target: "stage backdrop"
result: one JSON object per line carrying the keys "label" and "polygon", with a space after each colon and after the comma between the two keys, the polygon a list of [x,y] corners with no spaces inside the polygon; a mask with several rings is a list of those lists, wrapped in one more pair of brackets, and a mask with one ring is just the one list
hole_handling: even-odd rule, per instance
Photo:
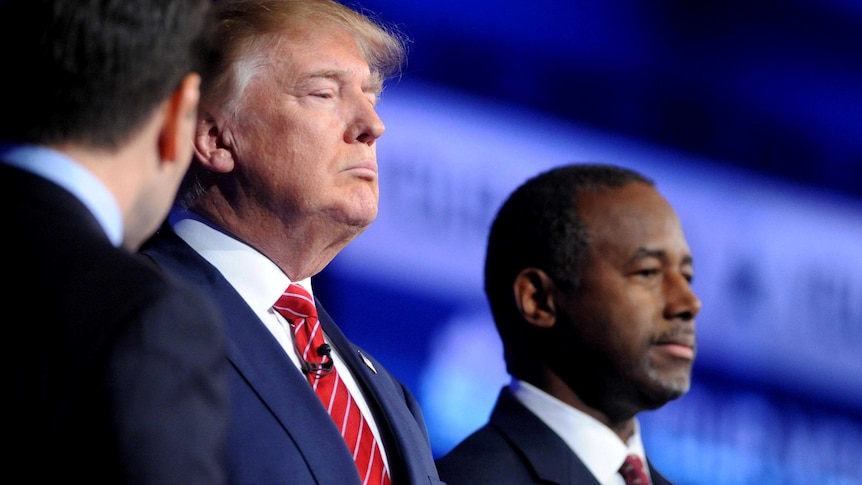
{"label": "stage backdrop", "polygon": [[650,176],[679,212],[695,259],[695,288],[705,306],[697,321],[699,347],[691,393],[659,410],[642,415],[644,438],[652,460],[678,485],[706,483],[719,484],[862,484],[862,214],[860,202],[776,182],[681,153],[478,100],[427,85],[402,83],[387,89],[379,109],[388,129],[379,143],[381,202],[378,220],[325,270],[314,287],[347,334],[370,351],[407,383],[422,403],[436,455],[441,455],[486,420],[501,385],[507,384],[501,349],[482,291],[482,271],[486,233],[497,207],[517,185],[540,171],[569,162],[604,162],[634,168]]}

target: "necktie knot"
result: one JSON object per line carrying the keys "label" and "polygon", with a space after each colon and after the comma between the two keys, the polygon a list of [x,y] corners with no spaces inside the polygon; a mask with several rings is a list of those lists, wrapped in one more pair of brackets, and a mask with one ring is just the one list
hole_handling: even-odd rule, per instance
{"label": "necktie knot", "polygon": [[310,320],[317,321],[318,317],[316,308],[313,300],[310,294],[302,287],[295,284],[290,284],[273,307],[294,325],[300,324],[306,320]]}
{"label": "necktie knot", "polygon": [[646,473],[642,462],[638,456],[632,454],[627,456],[619,472],[624,478],[626,485],[650,485],[650,480]]}

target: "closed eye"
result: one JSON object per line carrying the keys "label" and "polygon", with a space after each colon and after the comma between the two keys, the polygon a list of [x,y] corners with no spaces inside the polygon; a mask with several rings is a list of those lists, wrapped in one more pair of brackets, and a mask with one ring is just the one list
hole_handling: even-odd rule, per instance
{"label": "closed eye", "polygon": [[637,276],[650,277],[658,275],[662,272],[659,268],[644,268],[646,269],[636,270],[633,274]]}

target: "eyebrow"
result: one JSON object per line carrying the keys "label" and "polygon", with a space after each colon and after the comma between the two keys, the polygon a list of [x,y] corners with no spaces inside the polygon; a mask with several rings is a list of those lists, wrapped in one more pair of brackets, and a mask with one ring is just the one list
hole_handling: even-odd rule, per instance
{"label": "eyebrow", "polygon": [[[633,262],[644,259],[649,258],[666,259],[668,253],[664,250],[651,249],[643,247],[639,247],[635,252],[635,254],[630,258],[628,262]],[[689,253],[683,257],[682,264],[693,265],[693,258]]]}
{"label": "eyebrow", "polygon": [[[309,82],[318,79],[328,79],[342,82],[352,74],[349,71],[340,69],[322,69],[303,76],[302,75],[301,82]],[[372,93],[378,95],[383,91],[383,83],[379,76],[372,74],[368,83],[363,86],[363,91]]]}

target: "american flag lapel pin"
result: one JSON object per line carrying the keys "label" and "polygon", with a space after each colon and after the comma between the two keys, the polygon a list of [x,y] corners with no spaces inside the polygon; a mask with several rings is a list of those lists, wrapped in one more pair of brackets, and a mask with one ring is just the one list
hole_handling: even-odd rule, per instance
{"label": "american flag lapel pin", "polygon": [[362,350],[357,350],[357,353],[362,360],[369,369],[375,374],[377,374],[377,371],[375,367],[371,361],[360,351]]}

